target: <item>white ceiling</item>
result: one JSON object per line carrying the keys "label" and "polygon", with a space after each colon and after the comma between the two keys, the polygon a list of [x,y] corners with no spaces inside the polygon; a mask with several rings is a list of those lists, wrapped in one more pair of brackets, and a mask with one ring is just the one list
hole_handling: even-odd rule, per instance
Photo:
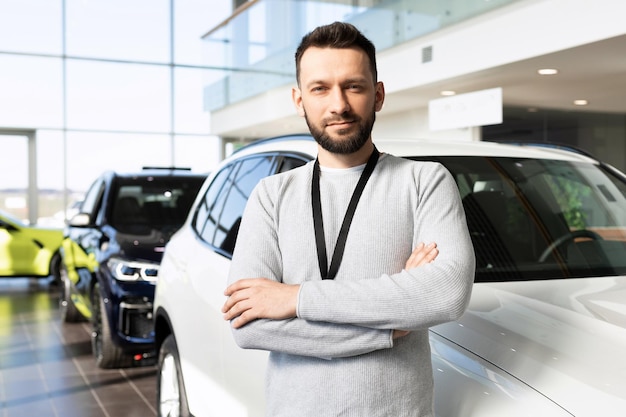
{"label": "white ceiling", "polygon": [[[591,112],[626,113],[626,35],[497,67],[412,90],[406,90],[394,94],[386,100],[386,105],[390,111],[427,106],[429,99],[439,96],[441,90],[451,90],[462,93],[497,87],[502,87],[504,105],[533,108],[586,111]],[[555,68],[559,70],[558,75],[544,76],[536,74],[539,68]],[[575,99],[586,99],[589,104],[583,108],[572,104]]]}

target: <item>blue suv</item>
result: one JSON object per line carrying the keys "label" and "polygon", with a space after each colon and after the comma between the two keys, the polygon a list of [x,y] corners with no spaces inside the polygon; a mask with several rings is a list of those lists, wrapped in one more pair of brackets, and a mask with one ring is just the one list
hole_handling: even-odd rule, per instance
{"label": "blue suv", "polygon": [[92,346],[97,365],[102,368],[120,368],[148,362],[153,357],[154,341],[152,305],[156,280],[165,245],[173,234],[182,225],[206,175],[192,174],[189,170],[148,168],[136,173],[124,174],[108,171],[92,183],[77,214],[70,220],[65,230],[62,251],[60,310],[63,322],[90,320],[92,327]]}

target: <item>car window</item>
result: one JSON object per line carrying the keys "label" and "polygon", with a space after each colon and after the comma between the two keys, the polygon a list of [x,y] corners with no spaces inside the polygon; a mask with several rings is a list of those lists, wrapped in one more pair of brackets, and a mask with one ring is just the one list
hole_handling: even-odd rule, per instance
{"label": "car window", "polygon": [[[235,175],[236,170],[234,169],[237,164],[230,164],[219,171],[215,176],[201,200],[196,210],[192,223],[192,227],[201,239],[210,244],[212,244],[219,217],[228,191],[227,180],[231,175]],[[228,184],[232,183],[231,179]]]}
{"label": "car window", "polygon": [[261,179],[275,172],[276,160],[275,155],[256,155],[236,162],[226,167],[220,172],[216,176],[209,187],[196,214],[192,225],[200,237],[206,242],[212,245],[225,255],[231,255],[233,250],[241,219],[247,201],[253,189]]}
{"label": "car window", "polygon": [[306,164],[309,160],[294,156],[288,156],[286,155],[281,157],[279,164],[278,172],[285,172],[290,170],[301,166]]}
{"label": "car window", "polygon": [[234,249],[235,242],[243,212],[248,199],[253,189],[261,179],[273,173],[275,166],[274,156],[260,156],[246,159],[239,165],[235,181],[231,185],[219,221],[220,226],[216,230],[215,236],[213,244],[221,249],[225,252],[231,254]]}
{"label": "car window", "polygon": [[122,232],[129,233],[145,234],[157,230],[168,233],[172,233],[179,228],[184,222],[191,206],[203,181],[203,177],[163,176],[146,177],[139,176],[126,178],[118,178],[112,191],[112,200],[109,217],[111,225]]}
{"label": "car window", "polygon": [[276,172],[283,172],[306,164],[308,160],[302,157],[291,155],[276,156],[268,154],[249,157],[226,166],[216,175],[204,196],[196,211],[192,225],[197,234],[205,241],[219,249],[220,253],[230,256],[233,252],[242,215],[251,192],[261,179]]}
{"label": "car window", "polygon": [[453,175],[458,185],[477,259],[476,281],[542,279],[626,274],[626,182],[594,164],[564,161],[510,158],[460,157],[441,157],[436,159],[445,165]]}

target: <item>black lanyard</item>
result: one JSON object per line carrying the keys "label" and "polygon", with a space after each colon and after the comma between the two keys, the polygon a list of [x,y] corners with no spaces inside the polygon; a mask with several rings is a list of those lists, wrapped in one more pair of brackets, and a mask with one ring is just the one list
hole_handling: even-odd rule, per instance
{"label": "black lanyard", "polygon": [[379,153],[375,147],[364,169],[356,186],[347,209],[340,231],[334,251],[330,268],[328,270],[328,264],[321,206],[320,191],[320,174],[319,159],[316,159],[313,171],[312,184],[312,206],[315,234],[317,249],[320,272],[323,279],[334,279],[338,271],[343,256],[348,232],[359,200],[363,192],[364,188],[378,161]]}

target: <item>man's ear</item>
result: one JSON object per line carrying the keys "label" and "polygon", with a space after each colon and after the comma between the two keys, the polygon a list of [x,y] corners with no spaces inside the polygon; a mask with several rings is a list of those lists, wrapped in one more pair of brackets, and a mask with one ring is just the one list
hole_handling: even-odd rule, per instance
{"label": "man's ear", "polygon": [[303,107],[301,90],[297,87],[293,87],[292,90],[292,100],[299,116],[303,117],[305,116],[305,112]]}
{"label": "man's ear", "polygon": [[385,92],[384,85],[383,83],[379,81],[376,85],[375,102],[375,111],[377,112],[381,110],[382,109],[385,97]]}

